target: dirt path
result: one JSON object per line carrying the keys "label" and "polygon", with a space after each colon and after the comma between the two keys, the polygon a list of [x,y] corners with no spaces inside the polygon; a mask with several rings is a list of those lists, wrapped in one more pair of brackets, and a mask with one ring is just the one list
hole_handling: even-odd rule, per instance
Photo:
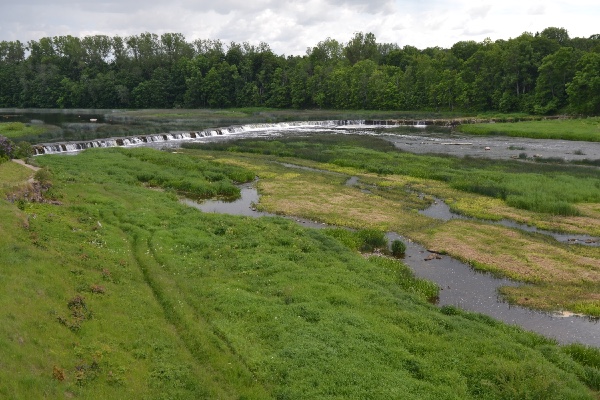
{"label": "dirt path", "polygon": [[34,171],[37,171],[41,169],[41,168],[25,163],[23,160],[19,159],[12,159],[12,161],[16,163],[24,166]]}

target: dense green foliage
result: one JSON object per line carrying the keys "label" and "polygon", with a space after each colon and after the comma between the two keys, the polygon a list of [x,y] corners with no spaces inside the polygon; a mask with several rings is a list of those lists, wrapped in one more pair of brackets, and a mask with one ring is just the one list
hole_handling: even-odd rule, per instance
{"label": "dense green foliage", "polygon": [[600,202],[600,181],[597,171],[593,169],[546,165],[530,165],[524,170],[523,164],[515,161],[499,161],[480,159],[460,159],[451,157],[418,155],[397,151],[391,143],[375,137],[351,136],[312,135],[309,139],[305,137],[293,137],[274,140],[241,140],[222,143],[198,144],[190,143],[183,146],[189,148],[202,148],[276,155],[286,157],[292,156],[354,168],[379,174],[397,174],[446,182],[453,188],[469,192],[502,199],[511,206],[528,210],[559,215],[578,215],[575,203]]}
{"label": "dense green foliage", "polygon": [[[42,156],[35,159],[50,171],[53,187],[46,196],[60,200],[61,204],[25,203],[22,211],[5,200],[0,201],[0,308],[4,320],[0,327],[0,398],[143,398],[298,399],[305,398],[506,399],[510,398],[593,399],[598,386],[598,350],[582,346],[556,346],[552,341],[479,315],[448,307],[440,310],[426,301],[436,289],[432,284],[414,278],[406,267],[394,259],[361,256],[343,243],[379,242],[377,232],[322,231],[307,229],[281,218],[248,218],[205,214],[181,204],[173,194],[150,190],[139,183],[135,174],[147,174],[168,163],[178,166],[170,172],[184,181],[196,167],[193,158],[147,150],[107,150],[87,151],[73,157]],[[0,164],[0,181],[15,184],[25,177],[14,163]],[[3,195],[11,188],[2,185]]]}
{"label": "dense green foliage", "polygon": [[421,50],[409,45],[401,47],[393,43],[378,43],[372,33],[358,33],[345,44],[329,38],[308,49],[305,56],[275,55],[266,43],[255,46],[246,43],[225,45],[217,40],[197,40],[190,43],[179,33],[152,34],[148,33],[126,37],[97,35],[80,38],[69,36],[46,37],[23,44],[19,41],[0,42],[0,107],[79,108],[115,108],[232,107],[263,106],[283,108],[378,109],[491,111],[550,114],[569,109],[573,113],[594,114],[600,113],[599,81],[600,37],[571,38],[563,28],[548,28],[537,34],[525,33],[513,39],[456,42],[450,49],[435,47]]}
{"label": "dense green foliage", "polygon": [[[0,158],[4,159],[17,158],[27,158],[33,154],[33,149],[30,143],[23,141],[15,143],[10,139],[10,136],[7,137],[1,134],[0,135]],[[1,128],[3,124],[0,124],[0,132],[3,132]]]}

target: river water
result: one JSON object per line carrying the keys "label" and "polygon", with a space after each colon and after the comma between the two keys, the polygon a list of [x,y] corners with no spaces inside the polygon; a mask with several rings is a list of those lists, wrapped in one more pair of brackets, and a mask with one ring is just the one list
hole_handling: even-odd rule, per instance
{"label": "river water", "polygon": [[[600,238],[587,235],[555,232],[539,229],[533,226],[528,225],[505,219],[497,221],[489,221],[477,220],[479,221],[503,226],[528,232],[537,233],[544,235],[549,236],[562,243],[573,244],[578,244],[586,246],[600,247]],[[452,212],[447,204],[439,198],[435,198],[434,203],[429,207],[421,212],[421,214],[437,219],[445,221],[455,219],[476,220],[471,218]]]}
{"label": "river water", "polygon": [[[498,288],[504,286],[516,286],[521,284],[508,279],[496,278],[489,274],[475,271],[468,265],[451,257],[432,253],[422,246],[393,232],[388,232],[387,237],[390,242],[397,239],[403,241],[407,248],[403,261],[417,276],[434,282],[441,288],[437,304],[441,306],[448,305],[456,306],[465,310],[482,313],[509,324],[517,325],[523,328],[555,339],[560,343],[580,343],[600,347],[600,320],[564,313],[546,313],[508,304],[498,294]],[[181,200],[183,203],[209,213],[221,213],[254,217],[275,216],[274,214],[256,211],[255,206],[261,199],[253,183],[241,186],[241,198],[233,202],[210,200],[199,203],[188,199]],[[294,217],[285,217],[310,228],[326,228],[325,224]]]}
{"label": "river water", "polygon": [[[273,137],[293,135],[309,135],[317,133],[377,135],[392,142],[399,149],[420,154],[446,154],[462,157],[466,156],[505,159],[530,160],[534,158],[558,158],[566,160],[600,159],[600,143],[500,137],[496,136],[467,136],[438,132],[428,129],[418,129],[419,133],[390,134],[387,128],[367,126],[360,121],[322,121],[297,123],[263,124],[204,130],[200,132],[184,132],[95,141],[40,145],[38,154],[59,153],[73,153],[91,147],[129,146],[178,147],[183,143],[254,137]],[[507,323],[514,324],[555,339],[561,343],[579,343],[600,347],[600,324],[598,320],[567,314],[550,314],[510,305],[499,298],[497,289],[502,286],[519,284],[506,279],[498,279],[488,274],[476,272],[468,265],[450,257],[432,254],[418,244],[391,232],[387,234],[390,240],[402,239],[408,247],[404,262],[420,277],[436,282],[440,288],[439,306],[452,305],[471,311],[482,313]],[[205,212],[213,212],[256,217],[271,215],[254,210],[254,205],[260,200],[254,185],[246,185],[241,188],[242,197],[235,202],[207,201],[201,204],[188,200],[182,201]],[[452,214],[443,202],[438,201],[438,205],[424,212],[435,218],[458,218],[457,214]],[[596,238],[566,235],[564,241],[575,240],[582,244],[595,245]],[[324,228],[324,224],[292,217],[295,221],[309,228]],[[514,226],[515,222],[503,221],[504,225],[526,230],[526,226]],[[358,183],[350,177],[349,186]]]}

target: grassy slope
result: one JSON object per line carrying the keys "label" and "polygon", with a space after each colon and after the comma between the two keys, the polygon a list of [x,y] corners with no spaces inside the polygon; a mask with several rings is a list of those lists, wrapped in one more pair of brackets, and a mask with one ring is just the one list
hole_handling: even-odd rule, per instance
{"label": "grassy slope", "polygon": [[507,123],[460,125],[459,129],[463,133],[483,135],[496,134],[508,136],[547,139],[559,139],[596,142],[600,141],[600,118],[554,120],[530,121],[525,121],[513,123]]}
{"label": "grassy slope", "polygon": [[[2,323],[0,327],[0,397],[13,398],[290,398],[595,398],[586,385],[598,389],[599,364],[593,352],[577,346],[558,347],[540,337],[495,322],[487,318],[449,308],[440,311],[427,303],[402,265],[379,258],[364,259],[322,232],[302,229],[291,222],[270,218],[258,220],[206,214],[181,206],[172,194],[149,190],[138,184],[126,165],[127,157],[118,152],[96,151],[72,157],[44,157],[37,160],[53,170],[55,184],[51,194],[64,205],[27,204],[23,212],[5,201],[0,202],[0,270]],[[20,179],[5,164],[0,165],[3,181]]]}

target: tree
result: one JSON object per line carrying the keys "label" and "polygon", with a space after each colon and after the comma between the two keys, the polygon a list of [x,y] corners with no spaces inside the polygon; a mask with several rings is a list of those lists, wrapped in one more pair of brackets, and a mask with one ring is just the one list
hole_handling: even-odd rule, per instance
{"label": "tree", "polygon": [[170,66],[174,64],[182,58],[192,58],[194,51],[191,45],[190,45],[185,41],[185,37],[179,33],[166,33],[161,35],[160,40],[160,52],[162,56],[164,64]]}
{"label": "tree", "polygon": [[371,60],[377,63],[379,61],[379,57],[378,44],[377,46],[375,35],[372,33],[363,34],[362,32],[357,32],[344,48],[344,55],[351,65],[353,65],[362,60]]}
{"label": "tree", "polygon": [[566,46],[569,44],[570,38],[567,30],[563,28],[549,27],[541,32],[539,36],[544,37],[557,42],[561,46]]}
{"label": "tree", "polygon": [[358,62],[351,67],[349,76],[350,78],[350,88],[351,96],[350,103],[352,108],[359,108],[363,109],[372,108],[370,106],[375,95],[373,92],[371,79],[374,75],[377,68],[377,65],[373,60],[367,59]]}
{"label": "tree", "polygon": [[311,72],[313,72],[315,67],[327,65],[336,65],[341,61],[344,55],[344,46],[335,39],[327,38],[327,39],[318,43],[315,47],[307,49],[307,55],[312,68]]}
{"label": "tree", "polygon": [[108,36],[102,35],[95,35],[93,36],[87,36],[82,39],[81,44],[84,52],[85,62],[88,69],[92,74],[99,73],[106,73],[108,70],[108,63],[111,57],[113,49],[113,41]]}
{"label": "tree", "polygon": [[600,114],[600,53],[586,53],[580,60],[577,65],[577,70],[571,83],[567,84],[567,90],[569,105],[572,111],[578,113],[586,115],[595,115]]}
{"label": "tree", "polygon": [[503,78],[502,63],[503,52],[500,44],[489,41],[484,41],[479,49],[466,61],[461,70],[460,75],[461,82],[464,82],[464,89],[460,95],[459,102],[462,108],[477,111],[486,111],[498,109],[500,99],[502,96],[502,82]]}
{"label": "tree", "polygon": [[20,99],[22,91],[22,67],[25,62],[25,46],[19,41],[10,42],[2,41],[0,44],[0,107],[12,107],[20,105]]}
{"label": "tree", "polygon": [[269,97],[266,104],[270,107],[281,108],[285,108],[290,107],[290,97],[289,76],[289,72],[285,69],[278,67],[273,74],[273,78],[271,82],[269,93]]}
{"label": "tree", "polygon": [[572,80],[575,73],[577,63],[581,56],[581,52],[569,47],[562,47],[556,53],[546,56],[543,60],[538,70],[539,74],[536,83],[536,88],[535,92],[536,100],[534,111],[539,114],[546,114],[553,113],[562,108],[567,104],[567,98],[566,85]]}
{"label": "tree", "polygon": [[454,44],[451,48],[451,52],[459,59],[463,61],[467,60],[476,52],[481,48],[481,44],[471,40],[472,41],[460,41]]}

